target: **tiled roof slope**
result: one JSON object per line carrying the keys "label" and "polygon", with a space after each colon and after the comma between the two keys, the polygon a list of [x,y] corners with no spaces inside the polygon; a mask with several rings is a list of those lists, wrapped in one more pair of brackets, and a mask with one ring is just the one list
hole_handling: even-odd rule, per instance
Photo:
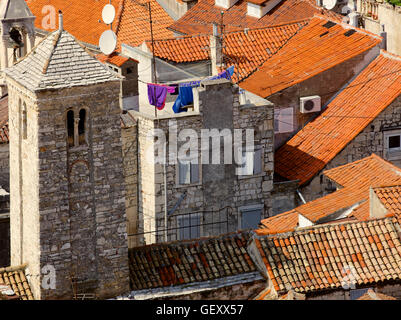
{"label": "tiled roof slope", "polygon": [[34,300],[29,284],[25,276],[25,266],[23,265],[21,266],[0,268],[0,284],[8,285],[21,299],[26,300]]}
{"label": "tiled roof slope", "polygon": [[317,226],[303,229],[297,232],[257,237],[255,241],[276,291],[280,293],[292,289],[296,292],[305,293],[328,289],[334,289],[342,287],[342,279],[347,275],[346,270],[350,270],[355,279],[356,285],[362,285],[371,284],[387,280],[401,280],[401,244],[399,236],[400,226],[392,217],[377,220]]}
{"label": "tiled roof slope", "polygon": [[390,213],[394,214],[398,217],[401,218],[401,185],[398,185],[394,186],[377,187],[373,188],[373,190],[376,195],[388,211]]}
{"label": "tiled roof slope", "polygon": [[33,91],[48,89],[55,89],[66,88],[76,86],[88,85],[120,80],[117,74],[112,72],[104,65],[99,61],[90,55],[68,32],[57,30],[46,37],[24,58],[11,67],[4,71],[7,75],[24,86]]}
{"label": "tiled roof slope", "polygon": [[334,99],[320,115],[309,123],[284,145],[278,149],[275,155],[275,171],[280,175],[290,180],[300,180],[301,185],[309,181],[319,172],[350,142],[372,121],[401,94],[401,58],[395,56],[382,51],[380,55],[371,63],[341,92]]}
{"label": "tiled roof slope", "polygon": [[[29,0],[27,2],[31,10],[36,17],[35,23],[35,27],[42,30],[44,21],[46,26],[48,11],[41,11],[47,5],[52,5],[57,11],[62,9],[64,21],[64,28],[79,40],[93,45],[98,46],[101,34],[110,27],[102,22],[102,9],[109,1],[89,0],[71,0],[67,1],[61,0]],[[112,0],[111,4],[116,8],[116,17],[113,23],[113,29],[117,34],[118,50],[123,42],[133,46],[138,46],[145,40],[150,38],[149,12],[147,6],[148,0]],[[174,21],[155,0],[150,0],[152,10],[153,30],[156,39],[168,38],[174,36],[172,31],[165,29]],[[58,28],[57,17],[55,28]],[[50,29],[46,31],[54,31],[54,29]]]}
{"label": "tiled roof slope", "polygon": [[[308,23],[308,19],[289,23],[261,28],[248,30],[247,32],[241,31],[230,32],[224,35],[224,56],[226,65],[235,65],[235,71],[232,81],[237,82],[250,74],[268,58],[276,52],[297,32]],[[160,40],[154,42],[154,47],[155,55],[160,58],[179,63],[207,60],[210,60],[210,36],[187,36],[174,39]],[[151,44],[148,40],[147,45],[151,51]]]}
{"label": "tiled roof slope", "polygon": [[401,184],[401,169],[384,160],[373,153],[371,156],[365,158],[346,165],[337,167],[323,172],[327,177],[343,187],[343,188],[316,200],[308,202],[292,210],[261,221],[263,233],[268,234],[293,230],[298,226],[298,213],[313,222],[319,222],[320,219],[327,217],[342,210],[350,209],[358,205],[350,215],[359,220],[364,220],[369,218],[369,192],[371,186],[381,185],[385,183],[392,184]]}
{"label": "tiled roof slope", "polygon": [[366,293],[357,299],[358,300],[398,300],[395,298],[378,292],[375,292],[371,289],[369,289]]}
{"label": "tiled roof slope", "polygon": [[169,243],[158,244],[129,249],[130,273],[131,284],[134,290],[148,289],[167,286],[185,284],[210,280],[256,271],[256,267],[247,252],[247,242],[250,237],[249,232],[235,233],[217,237]]}
{"label": "tiled roof slope", "polygon": [[[81,41],[97,46],[101,35],[104,31],[110,28],[102,22],[102,12],[103,8],[109,1],[89,0],[71,0],[67,1],[63,0],[28,0],[27,3],[32,13],[36,16],[35,27],[44,31],[44,27],[49,23],[49,10],[45,10],[47,6],[53,6],[56,10],[55,24],[54,28],[46,29],[48,31],[53,31],[58,28],[58,18],[57,13],[60,9],[63,13],[63,20],[64,28],[78,39]],[[121,0],[112,0],[111,3],[116,9],[119,7]]]}
{"label": "tiled roof slope", "polygon": [[138,61],[136,60],[114,52],[115,53],[109,54],[111,55],[97,54],[96,57],[99,61],[103,63],[107,63],[120,67],[128,61],[134,61],[138,63]]}
{"label": "tiled roof slope", "polygon": [[265,62],[260,68],[247,78],[241,82],[240,87],[264,98],[303,81],[350,59],[372,48],[382,42],[380,37],[360,29],[354,29],[348,25],[341,23],[333,24],[323,17],[319,16],[315,16],[312,20],[293,37],[289,40],[285,46]]}
{"label": "tiled roof slope", "polygon": [[171,25],[170,29],[185,35],[208,34],[212,34],[212,23],[221,24],[221,11],[224,11],[223,23],[225,32],[237,31],[246,28],[257,28],[280,24],[312,17],[315,14],[322,14],[333,20],[341,21],[342,16],[322,8],[317,7],[315,0],[284,0],[271,11],[259,19],[247,15],[247,1],[240,0],[230,8],[226,10],[215,5],[215,0],[199,0],[196,5],[189,10],[178,20]]}
{"label": "tiled roof slope", "polygon": [[174,22],[174,21],[160,5],[156,0],[122,0],[122,10],[120,13],[121,17],[119,22],[116,27],[116,31],[118,40],[117,50],[121,49],[121,44],[124,43],[134,47],[142,44],[146,40],[151,39],[148,4],[150,1],[152,14],[152,26],[154,39],[165,39],[174,37],[174,33],[166,28]]}

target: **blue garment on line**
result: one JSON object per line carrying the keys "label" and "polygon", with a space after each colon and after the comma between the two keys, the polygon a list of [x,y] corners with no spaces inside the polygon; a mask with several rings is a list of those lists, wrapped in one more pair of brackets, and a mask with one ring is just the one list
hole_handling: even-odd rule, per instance
{"label": "blue garment on line", "polygon": [[180,86],[179,89],[179,94],[173,106],[173,109],[174,113],[178,113],[186,111],[187,110],[182,110],[181,108],[187,105],[189,105],[193,103],[193,97],[192,86]]}

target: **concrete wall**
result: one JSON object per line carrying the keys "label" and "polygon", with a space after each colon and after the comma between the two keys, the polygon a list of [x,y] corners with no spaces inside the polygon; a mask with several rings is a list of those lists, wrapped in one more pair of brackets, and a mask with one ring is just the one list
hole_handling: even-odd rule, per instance
{"label": "concrete wall", "polygon": [[[377,12],[377,18],[366,16],[369,10],[367,5],[368,1],[364,0],[357,0],[357,6],[358,12],[362,13],[364,28],[369,31],[378,34],[380,33],[380,25],[384,24],[387,35],[387,50],[395,54],[401,55],[401,7],[399,6],[394,6],[384,1],[381,3],[377,1],[375,4]],[[365,6],[362,4],[365,3]]]}
{"label": "concrete wall", "polygon": [[304,97],[317,95],[321,97],[322,107],[325,107],[335,94],[376,57],[380,52],[378,46],[361,54],[317,75],[302,82],[272,95],[266,98],[275,105],[275,109],[293,108],[294,119],[293,124],[294,131],[286,133],[275,133],[275,149],[279,148],[301,129],[311,120],[316,117],[319,113],[306,113],[304,114],[300,112],[300,98]]}
{"label": "concrete wall", "polygon": [[[336,187],[334,183],[323,175],[323,171],[353,162],[369,156],[373,153],[385,159],[389,159],[388,154],[385,149],[384,133],[392,129],[396,130],[401,129],[401,95],[389,106],[382,112],[337,155],[333,160],[328,163],[324,169],[311,180],[311,182],[301,188],[301,191],[307,201],[310,201],[335,191]],[[401,153],[398,159],[388,160],[400,168],[401,166]]]}
{"label": "concrete wall", "polygon": [[[125,207],[125,188],[123,172],[120,115],[118,100],[120,87],[118,82],[53,91],[42,91],[37,96],[23,88],[8,78],[9,94],[10,136],[14,137],[10,146],[10,173],[14,177],[11,181],[11,264],[28,263],[31,287],[36,299],[63,298],[72,298],[72,277],[80,282],[77,292],[94,293],[100,298],[115,296],[128,290],[128,268]],[[87,108],[86,142],[79,146],[67,147],[66,113],[68,109],[74,110],[76,117],[80,108]],[[45,267],[55,268],[56,287],[49,289],[41,287],[42,279],[47,272]],[[27,138],[23,139],[21,132],[21,115],[18,99],[27,103]]]}

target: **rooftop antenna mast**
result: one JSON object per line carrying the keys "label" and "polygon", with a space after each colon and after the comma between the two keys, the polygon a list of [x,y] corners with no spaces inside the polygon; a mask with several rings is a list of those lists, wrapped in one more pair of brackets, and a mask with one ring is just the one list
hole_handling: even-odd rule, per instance
{"label": "rooftop antenna mast", "polygon": [[[149,0],[148,5],[149,14],[150,26],[151,39],[152,53],[152,63],[153,73],[153,77],[152,81],[156,84],[157,84],[157,80],[156,67],[154,51],[154,42],[153,29],[152,14],[151,7],[151,3]],[[157,109],[155,105],[155,116],[157,119]],[[156,98],[156,89],[154,86],[154,95]]]}
{"label": "rooftop antenna mast", "polygon": [[223,70],[225,66],[224,59],[224,55],[223,51],[224,43],[224,26],[223,21],[224,11],[221,11],[220,14],[221,14],[220,29],[221,48],[221,63]]}

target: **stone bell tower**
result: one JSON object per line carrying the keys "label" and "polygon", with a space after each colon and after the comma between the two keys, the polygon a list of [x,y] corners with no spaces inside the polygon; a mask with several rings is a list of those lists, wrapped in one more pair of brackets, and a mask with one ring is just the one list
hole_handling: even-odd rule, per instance
{"label": "stone bell tower", "polygon": [[112,297],[129,291],[128,257],[125,206],[125,191],[123,171],[119,99],[120,77],[94,58],[67,32],[62,29],[62,16],[60,15],[60,28],[46,37],[38,46],[23,59],[4,71],[9,93],[10,158],[10,189],[11,261],[13,265],[27,262],[30,285],[36,299],[68,299],[79,293],[90,293],[99,298]]}
{"label": "stone bell tower", "polygon": [[[0,19],[1,37],[0,54],[1,52],[0,66],[2,71],[15,63],[18,59],[23,57],[34,47],[35,39],[35,34],[34,25],[35,17],[32,13],[24,0],[2,0],[0,3]],[[3,96],[6,92],[6,86],[3,79],[1,79],[0,86],[0,95]]]}

